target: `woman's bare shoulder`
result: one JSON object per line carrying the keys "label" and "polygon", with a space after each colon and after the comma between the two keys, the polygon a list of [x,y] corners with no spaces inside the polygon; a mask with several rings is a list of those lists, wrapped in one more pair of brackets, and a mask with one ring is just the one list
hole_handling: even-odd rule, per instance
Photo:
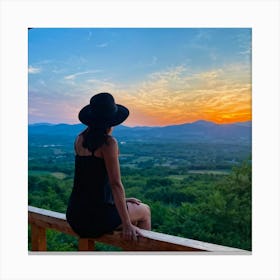
{"label": "woman's bare shoulder", "polygon": [[83,141],[84,137],[84,133],[86,132],[86,129],[84,130],[77,135],[76,134],[75,143],[77,142],[79,142]]}
{"label": "woman's bare shoulder", "polygon": [[107,142],[108,145],[118,145],[117,139],[110,135],[108,135]]}
{"label": "woman's bare shoulder", "polygon": [[91,152],[87,149],[83,147],[83,136],[84,135],[80,134],[76,137],[74,144],[74,148],[77,155],[84,156],[92,155],[92,152]]}
{"label": "woman's bare shoulder", "polygon": [[103,144],[101,148],[103,154],[110,154],[114,153],[112,154],[118,153],[118,144],[117,140],[113,137],[109,135],[107,139],[106,143]]}

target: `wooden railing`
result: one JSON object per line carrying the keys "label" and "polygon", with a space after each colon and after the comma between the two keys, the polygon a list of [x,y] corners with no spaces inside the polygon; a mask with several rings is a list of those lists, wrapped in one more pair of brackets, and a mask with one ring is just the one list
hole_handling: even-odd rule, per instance
{"label": "wooden railing", "polygon": [[75,236],[79,239],[78,246],[80,251],[95,251],[95,242],[99,242],[119,247],[126,251],[198,251],[215,252],[231,254],[247,254],[251,252],[234,248],[217,245],[199,241],[169,235],[145,230],[141,230],[143,236],[139,237],[137,241],[127,241],[123,239],[120,231],[115,231],[97,238],[80,238],[71,228],[66,219],[65,214],[30,206],[28,208],[28,221],[31,226],[31,241],[32,251],[47,251],[46,229],[52,229]]}

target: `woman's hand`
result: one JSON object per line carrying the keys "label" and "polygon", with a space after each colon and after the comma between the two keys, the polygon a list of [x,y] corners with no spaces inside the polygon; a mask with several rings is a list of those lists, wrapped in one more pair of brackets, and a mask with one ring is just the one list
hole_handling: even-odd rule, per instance
{"label": "woman's hand", "polygon": [[134,203],[138,205],[142,202],[138,199],[136,198],[126,198],[126,202]]}
{"label": "woman's hand", "polygon": [[122,235],[125,240],[133,240],[137,241],[137,237],[139,236],[143,236],[139,228],[131,224],[127,224],[129,225],[123,225],[122,228]]}

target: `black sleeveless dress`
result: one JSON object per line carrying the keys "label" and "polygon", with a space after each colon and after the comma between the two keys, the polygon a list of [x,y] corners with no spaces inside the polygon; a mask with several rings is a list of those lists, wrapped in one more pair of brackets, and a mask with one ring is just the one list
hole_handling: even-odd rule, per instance
{"label": "black sleeveless dress", "polygon": [[89,237],[97,237],[107,232],[111,232],[122,223],[115,205],[108,179],[108,175],[106,169],[104,159],[94,156],[82,156],[76,155],[75,160],[75,166],[74,185],[70,196],[66,213],[66,217],[68,222],[72,228],[79,236],[84,238]]}

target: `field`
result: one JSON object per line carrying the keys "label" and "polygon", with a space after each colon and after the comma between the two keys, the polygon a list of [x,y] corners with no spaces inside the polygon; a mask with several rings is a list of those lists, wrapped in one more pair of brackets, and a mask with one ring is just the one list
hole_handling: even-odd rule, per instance
{"label": "field", "polygon": [[62,172],[51,172],[44,170],[29,170],[29,175],[32,176],[36,176],[49,175],[53,176],[58,179],[63,179],[67,177],[67,174],[66,174]]}
{"label": "field", "polygon": [[228,175],[230,172],[230,170],[227,171],[223,170],[189,170],[188,173],[191,174],[206,174],[221,175]]}

